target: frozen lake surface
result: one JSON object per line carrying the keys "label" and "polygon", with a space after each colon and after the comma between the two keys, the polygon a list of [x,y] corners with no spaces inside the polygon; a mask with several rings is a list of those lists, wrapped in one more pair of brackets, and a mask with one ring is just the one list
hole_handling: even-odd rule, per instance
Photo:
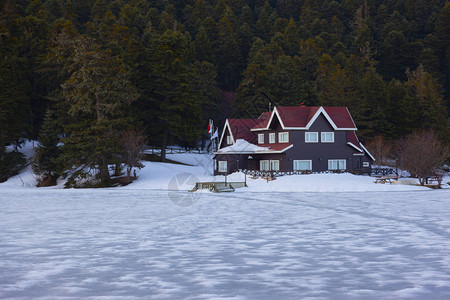
{"label": "frozen lake surface", "polygon": [[450,299],[450,190],[347,193],[253,193],[242,189],[234,193],[223,194],[175,192],[131,189],[73,190],[47,189],[2,189],[0,193],[0,298],[15,299],[230,299]]}

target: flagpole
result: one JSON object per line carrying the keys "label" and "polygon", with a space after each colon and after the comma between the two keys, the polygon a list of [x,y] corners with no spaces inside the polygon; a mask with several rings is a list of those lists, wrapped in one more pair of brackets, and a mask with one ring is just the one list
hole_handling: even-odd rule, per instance
{"label": "flagpole", "polygon": [[[211,121],[211,139],[214,133],[214,124],[212,118]],[[215,147],[213,146],[215,146],[214,139],[212,139],[212,146],[213,152],[215,151]]]}

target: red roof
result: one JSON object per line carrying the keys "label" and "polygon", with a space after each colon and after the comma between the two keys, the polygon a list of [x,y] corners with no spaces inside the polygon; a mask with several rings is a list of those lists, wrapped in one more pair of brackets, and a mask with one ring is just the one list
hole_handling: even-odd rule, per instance
{"label": "red roof", "polygon": [[[281,106],[276,108],[278,113],[284,126],[284,127],[305,128],[308,124],[313,118],[321,107],[291,106]],[[324,111],[330,118],[337,128],[342,128],[357,129],[346,107],[323,107]],[[267,121],[258,124],[251,129],[258,129],[267,128]],[[267,113],[262,114],[265,118],[273,114],[269,112],[265,112]]]}
{"label": "red roof", "polygon": [[351,131],[347,132],[347,141],[357,147],[362,151],[363,151],[363,149],[354,131]]}
{"label": "red roof", "polygon": [[356,127],[350,114],[347,108],[345,107],[324,107],[325,110],[330,117],[338,128],[347,128],[356,129]]}
{"label": "red roof", "polygon": [[267,147],[271,150],[268,151],[282,151],[291,146],[293,145],[289,143],[278,143],[276,144],[257,144],[257,146],[262,147]]}
{"label": "red roof", "polygon": [[263,112],[256,120],[259,122],[252,128],[265,128],[267,127],[267,123],[269,120],[272,113],[273,112]]}
{"label": "red roof", "polygon": [[249,130],[261,121],[257,121],[259,119],[228,119],[228,122],[230,126],[234,140],[236,141],[238,139],[243,139],[251,143],[254,143],[256,138],[254,134]]}

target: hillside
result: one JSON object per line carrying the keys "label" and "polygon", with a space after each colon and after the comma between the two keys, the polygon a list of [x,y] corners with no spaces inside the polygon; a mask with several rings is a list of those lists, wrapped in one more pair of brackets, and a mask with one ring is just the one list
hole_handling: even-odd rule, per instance
{"label": "hillside", "polygon": [[108,183],[107,165],[134,159],[123,157],[131,139],[162,147],[173,144],[195,148],[206,140],[205,129],[210,118],[221,128],[226,117],[255,118],[269,107],[285,105],[319,105],[348,107],[358,127],[360,139],[364,142],[380,135],[392,141],[420,129],[433,128],[444,141],[448,141],[450,4],[445,0],[427,1],[419,0],[397,1],[378,0],[358,1],[191,0],[187,1],[85,0],[80,1],[58,0],[9,1],[0,3],[0,182],[15,174],[23,161],[16,152],[6,153],[3,145],[20,144],[23,139],[39,139],[47,148],[42,151],[42,171],[52,179],[54,173],[98,166],[103,182]]}
{"label": "hillside", "polygon": [[[227,180],[240,182],[247,181],[248,188],[237,189],[236,192],[331,192],[355,192],[410,191],[429,190],[429,188],[405,184],[412,180],[403,177],[404,184],[375,184],[373,177],[348,174],[319,174],[282,176],[273,181],[268,181],[264,178],[252,179],[241,173],[235,173],[227,176]],[[126,186],[113,189],[137,190],[173,190],[186,192],[194,187],[196,182],[213,181],[225,181],[224,176],[213,176],[212,155],[204,154],[185,153],[181,154],[168,154],[169,159],[183,163],[188,165],[156,162],[143,162],[144,168],[137,170],[137,180]],[[8,189],[19,190],[23,188],[32,188],[41,190],[50,189],[62,189],[65,181],[60,179],[57,186],[46,188],[36,188],[36,177],[29,167],[18,175],[12,177],[7,181],[0,184],[0,189]],[[30,158],[33,154],[32,147],[34,145],[30,142],[22,149]],[[450,182],[450,176],[445,176],[443,183]],[[196,193],[205,193],[209,191],[201,190]],[[446,183],[443,188],[450,188]],[[417,183],[417,179],[412,181]]]}

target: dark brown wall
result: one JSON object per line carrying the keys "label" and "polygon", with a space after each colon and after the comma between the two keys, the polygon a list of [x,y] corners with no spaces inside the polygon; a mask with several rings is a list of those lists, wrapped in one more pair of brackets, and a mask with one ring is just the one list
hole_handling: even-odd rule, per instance
{"label": "dark brown wall", "polygon": [[216,154],[214,158],[216,161],[215,175],[220,174],[224,174],[223,172],[219,173],[218,170],[218,161],[227,161],[227,174],[229,174],[237,171],[240,169],[247,169],[249,168],[248,161],[248,156],[250,155],[240,154]]}
{"label": "dark brown wall", "polygon": [[255,144],[258,145],[258,138],[257,138],[259,134],[264,134],[264,142],[265,144],[269,144],[269,133],[275,133],[275,143],[277,143],[279,142],[278,137],[278,133],[281,132],[288,132],[285,130],[283,130],[276,117],[273,118],[272,123],[269,130],[263,131],[254,131],[255,137]]}
{"label": "dark brown wall", "polygon": [[[321,114],[312,125],[309,130],[283,130],[279,122],[274,119],[271,125],[271,129],[266,131],[256,131],[255,135],[264,133],[265,137],[265,143],[269,143],[269,133],[275,132],[276,143],[278,143],[278,132],[289,132],[289,142],[295,146],[285,152],[284,162],[280,161],[280,170],[293,171],[293,160],[312,160],[312,165],[313,171],[324,171],[328,170],[328,159],[346,159],[346,166],[348,170],[362,168],[362,161],[371,162],[368,156],[354,155],[352,154],[358,152],[347,144],[347,131],[335,131],[326,118]],[[319,143],[305,143],[305,132],[318,132]],[[321,132],[334,132],[334,143],[321,143],[320,138]],[[260,156],[259,159],[278,159],[273,154],[269,155]]]}
{"label": "dark brown wall", "polygon": [[230,136],[230,133],[227,127],[225,127],[225,133],[223,137],[222,143],[219,145],[219,149],[221,149],[225,147],[229,146],[231,145],[227,144],[227,136]]}
{"label": "dark brown wall", "polygon": [[[312,160],[312,165],[313,171],[324,171],[328,170],[328,159],[346,159],[346,165],[347,169],[354,169],[361,160],[361,156],[355,156],[352,154],[358,152],[347,144],[347,131],[337,130],[336,132],[329,123],[327,119],[321,114],[312,125],[309,130],[293,131],[290,132],[290,142],[295,146],[286,152],[287,160],[290,162],[287,166],[289,171],[293,169],[293,160]],[[305,132],[318,132],[318,143],[305,143]],[[321,143],[321,132],[334,132],[334,143]],[[367,161],[367,156],[364,157]]]}

